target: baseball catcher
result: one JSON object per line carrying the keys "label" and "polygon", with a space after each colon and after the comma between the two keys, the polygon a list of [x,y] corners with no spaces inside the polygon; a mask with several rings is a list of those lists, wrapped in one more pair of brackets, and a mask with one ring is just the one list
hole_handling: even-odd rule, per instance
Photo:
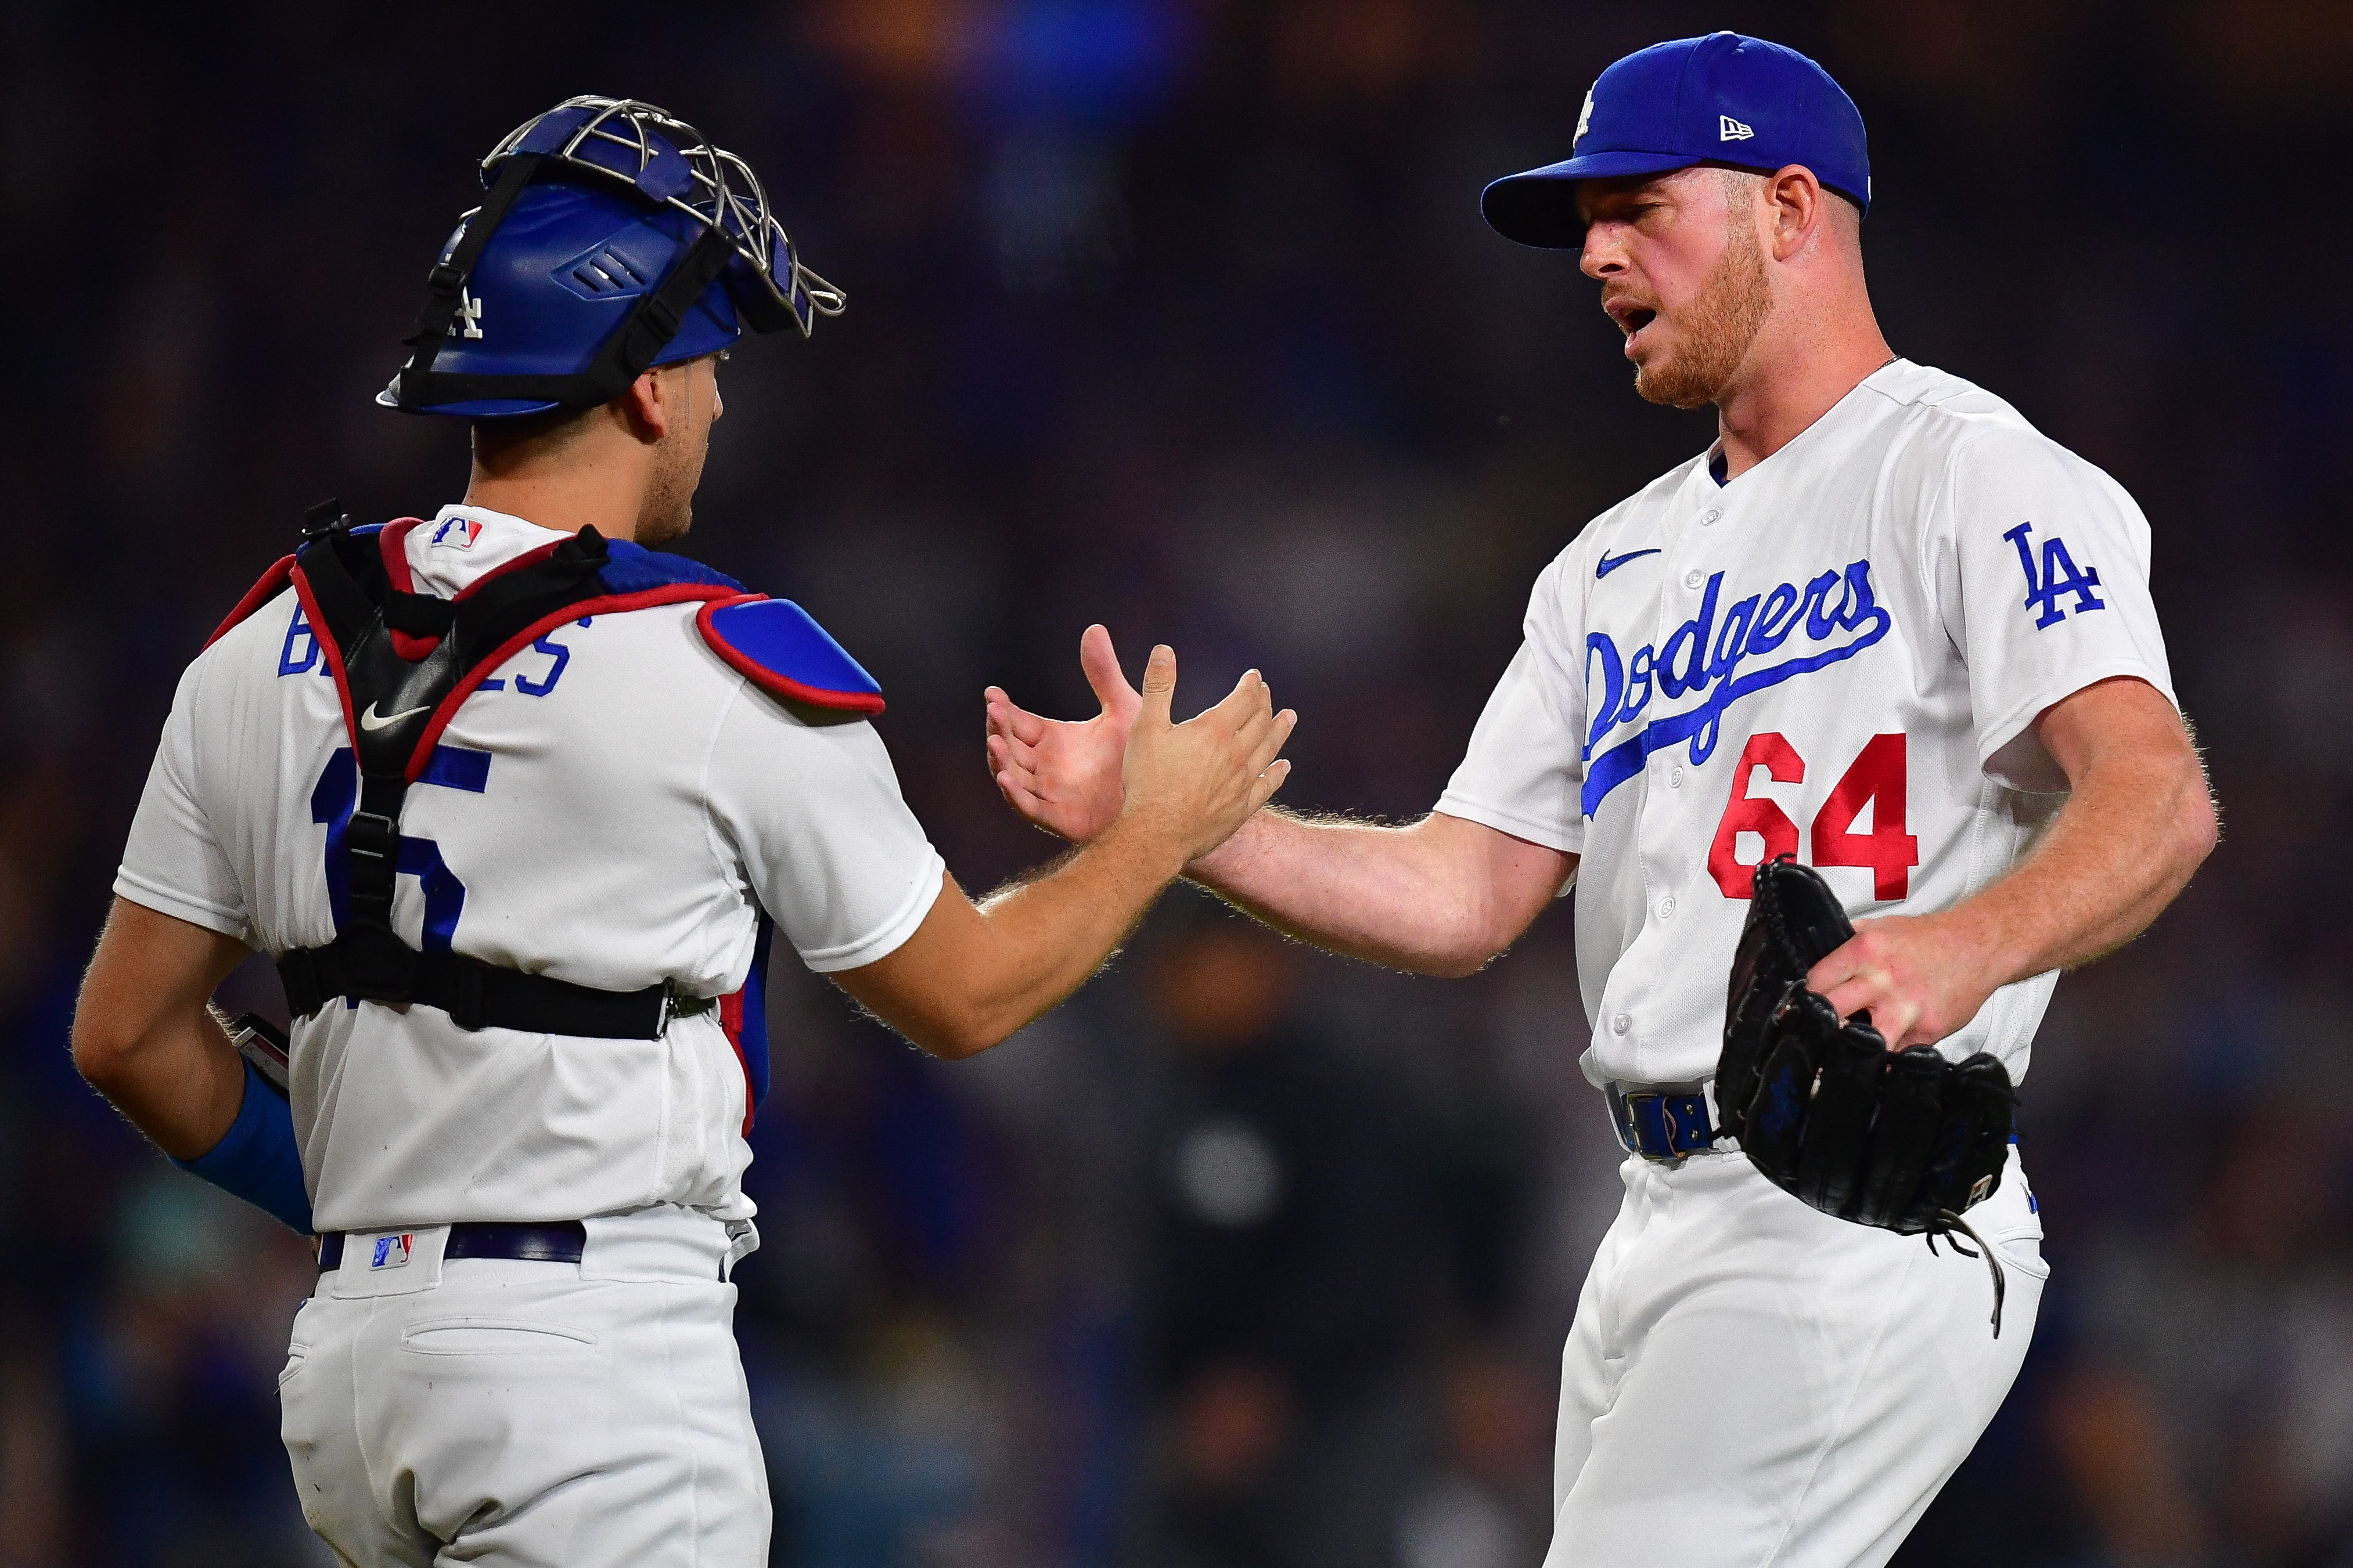
{"label": "baseball catcher", "polygon": [[[1281,783],[1289,727],[1255,674],[1197,720],[1169,721],[1174,653],[1155,650],[1120,827],[1043,876],[973,904],[907,809],[872,717],[884,708],[878,684],[810,616],[659,546],[685,533],[720,399],[718,363],[744,332],[807,331],[845,300],[804,265],[748,163],[649,103],[578,97],[518,127],[481,164],[485,195],[442,247],[385,406],[471,423],[474,456],[465,498],[428,517],[366,524],[324,504],[185,671],[157,752],[74,1023],[75,1058],[88,1078],[181,1165],[318,1238],[318,1288],[298,1314],[280,1388],[284,1437],[308,1521],[350,1564],[752,1565],[768,1561],[767,1487],[733,1332],[733,1268],[758,1241],[742,1176],[768,1069],[762,982],[776,938],[927,1051],[963,1058],[997,1043],[1082,984],[1186,860],[1214,847]],[[274,961],[295,1023],[284,1042],[250,1025],[234,1044],[206,1005],[214,987],[253,950]]]}

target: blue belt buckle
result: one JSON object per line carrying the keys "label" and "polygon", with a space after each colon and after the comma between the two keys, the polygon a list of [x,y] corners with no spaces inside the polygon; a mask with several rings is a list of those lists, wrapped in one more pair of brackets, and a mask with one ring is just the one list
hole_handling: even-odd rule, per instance
{"label": "blue belt buckle", "polygon": [[1691,1152],[1711,1149],[1715,1140],[1704,1092],[1669,1093],[1655,1091],[1620,1091],[1614,1089],[1609,1093],[1621,1143],[1630,1152],[1653,1161],[1679,1164]]}

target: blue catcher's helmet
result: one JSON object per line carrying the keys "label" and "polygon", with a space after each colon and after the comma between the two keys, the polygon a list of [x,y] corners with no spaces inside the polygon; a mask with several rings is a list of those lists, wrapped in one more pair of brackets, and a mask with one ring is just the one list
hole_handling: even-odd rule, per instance
{"label": "blue catcher's helmet", "polygon": [[636,100],[586,96],[572,99],[510,132],[482,162],[485,204],[462,217],[428,277],[428,300],[406,342],[413,353],[376,402],[404,411],[491,419],[597,405],[619,395],[645,368],[693,359],[729,346],[745,331],[812,330],[817,314],[839,315],[844,295],[802,265],[748,163],[659,108]]}

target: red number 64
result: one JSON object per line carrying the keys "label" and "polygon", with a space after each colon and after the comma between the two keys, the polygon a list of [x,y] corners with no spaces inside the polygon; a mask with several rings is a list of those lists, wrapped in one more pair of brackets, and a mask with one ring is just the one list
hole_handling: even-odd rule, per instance
{"label": "red number 64", "polygon": [[[1907,763],[1905,734],[1873,735],[1838,782],[1811,824],[1813,865],[1866,867],[1873,871],[1873,897],[1882,901],[1907,897],[1909,869],[1919,863],[1917,837],[1906,832]],[[1715,836],[1708,861],[1709,871],[1728,899],[1751,898],[1755,861],[1741,862],[1736,854],[1740,834],[1753,834],[1763,842],[1762,860],[1799,851],[1799,828],[1773,799],[1748,794],[1759,767],[1776,783],[1802,783],[1807,764],[1781,733],[1768,732],[1750,736],[1738,759],[1731,798]],[[1872,809],[1872,826],[1866,834],[1852,831],[1866,805]]]}

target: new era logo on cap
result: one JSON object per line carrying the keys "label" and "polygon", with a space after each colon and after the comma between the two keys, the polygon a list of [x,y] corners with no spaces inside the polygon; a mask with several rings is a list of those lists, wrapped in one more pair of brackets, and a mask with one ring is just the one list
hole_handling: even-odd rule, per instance
{"label": "new era logo on cap", "polygon": [[1783,46],[1728,31],[1654,45],[1615,62],[1599,78],[1581,106],[1569,159],[1498,180],[1482,196],[1488,222],[1507,237],[1533,245],[1575,248],[1583,243],[1585,222],[1577,208],[1575,188],[1579,182],[1641,178],[1718,161],[1765,173],[1799,164],[1866,210],[1870,200],[1868,153],[1862,117],[1852,100],[1819,64]]}

